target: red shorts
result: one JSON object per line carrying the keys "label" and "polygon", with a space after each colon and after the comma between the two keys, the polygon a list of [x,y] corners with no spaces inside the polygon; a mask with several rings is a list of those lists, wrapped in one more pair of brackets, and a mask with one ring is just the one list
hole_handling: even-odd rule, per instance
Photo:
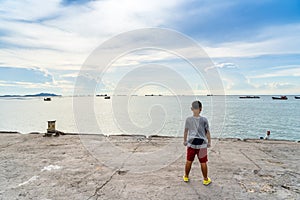
{"label": "red shorts", "polygon": [[206,163],[208,161],[207,154],[207,148],[196,149],[190,148],[192,147],[187,147],[187,160],[190,161],[194,161],[194,158],[196,154],[198,158],[200,162],[201,163]]}

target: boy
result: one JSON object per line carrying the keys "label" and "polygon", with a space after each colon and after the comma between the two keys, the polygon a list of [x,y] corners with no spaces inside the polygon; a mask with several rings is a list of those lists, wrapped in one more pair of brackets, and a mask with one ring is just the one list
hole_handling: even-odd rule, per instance
{"label": "boy", "polygon": [[184,138],[184,145],[187,146],[187,158],[185,168],[185,174],[182,179],[186,182],[190,181],[189,180],[189,173],[196,154],[198,158],[201,166],[203,178],[204,178],[203,183],[204,185],[208,185],[212,182],[208,175],[208,171],[206,161],[207,163],[207,148],[211,146],[211,141],[208,121],[205,117],[199,116],[202,109],[202,105],[200,101],[193,101],[191,109],[193,113],[193,116],[187,118],[185,123]]}
{"label": "boy", "polygon": [[270,131],[268,130],[265,137],[263,138],[266,140],[270,139]]}

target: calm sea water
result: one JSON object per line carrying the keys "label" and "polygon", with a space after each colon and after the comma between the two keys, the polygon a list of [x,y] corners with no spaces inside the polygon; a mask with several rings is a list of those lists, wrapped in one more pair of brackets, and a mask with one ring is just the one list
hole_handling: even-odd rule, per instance
{"label": "calm sea water", "polygon": [[[47,128],[47,120],[56,120],[56,129],[66,132],[100,133],[109,134],[121,134],[119,133],[153,135],[151,134],[181,136],[183,133],[184,122],[186,117],[192,115],[190,105],[193,100],[198,99],[203,102],[203,110],[201,114],[207,117],[210,122],[211,132],[213,137],[259,138],[260,136],[264,136],[267,130],[271,130],[271,138],[277,139],[300,140],[300,100],[296,100],[293,96],[288,96],[289,99],[285,101],[277,100],[272,100],[270,96],[263,96],[259,99],[239,99],[238,96],[215,96],[211,97],[203,96],[194,97],[190,96],[182,96],[178,97],[170,96],[156,96],[152,97],[138,96],[112,96],[111,100],[106,100],[101,97],[95,97],[92,106],[88,102],[88,97],[54,97],[51,102],[46,102],[41,98],[32,98],[14,99],[0,98],[0,131],[18,131],[22,133],[37,132],[45,132]],[[91,107],[94,113],[88,112]],[[80,106],[80,110],[73,107]],[[73,104],[74,98],[77,104]]]}

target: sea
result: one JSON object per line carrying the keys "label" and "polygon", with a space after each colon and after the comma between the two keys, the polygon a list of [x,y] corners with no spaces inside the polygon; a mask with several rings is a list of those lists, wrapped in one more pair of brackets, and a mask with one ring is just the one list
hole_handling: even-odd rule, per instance
{"label": "sea", "polygon": [[55,120],[56,129],[63,132],[89,134],[103,134],[107,135],[122,134],[139,134],[146,135],[183,136],[185,120],[188,116],[192,116],[191,108],[191,104],[194,100],[198,100],[202,102],[202,110],[201,115],[207,118],[209,122],[212,137],[219,138],[256,138],[265,137],[266,131],[271,130],[271,139],[280,139],[298,141],[300,140],[300,100],[295,99],[294,96],[287,96],[289,100],[273,100],[272,96],[264,95],[257,99],[241,99],[236,95],[216,96],[122,96],[114,95],[109,99],[104,99],[104,97],[88,96],[74,97],[51,97],[51,101],[44,101],[42,97],[10,98],[0,98],[0,131],[15,131],[25,134],[35,132],[45,133],[48,125],[48,121]]}

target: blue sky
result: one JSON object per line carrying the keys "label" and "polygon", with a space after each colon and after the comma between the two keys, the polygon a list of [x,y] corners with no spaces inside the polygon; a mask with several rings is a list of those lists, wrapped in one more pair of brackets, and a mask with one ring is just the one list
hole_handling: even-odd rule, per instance
{"label": "blue sky", "polygon": [[[123,32],[146,27],[158,27],[176,30],[192,38],[205,50],[219,70],[226,94],[300,94],[300,2],[295,0],[284,1],[276,0],[268,1],[254,0],[237,1],[197,0],[193,1],[181,0],[164,1],[112,0],[93,1],[83,0],[51,0],[47,1],[29,0],[24,1],[0,0],[0,94],[23,94],[45,92],[53,92],[65,95],[72,95],[77,74],[85,60],[96,47],[113,36]],[[119,60],[107,74],[104,84],[100,86],[100,91],[107,92],[112,92],[117,83],[118,79],[132,67],[145,62],[151,62],[151,57],[135,56]],[[152,62],[170,63],[189,81],[196,93],[204,94],[208,93],[201,82],[193,75],[193,71],[177,60],[175,61],[165,56],[158,57]]]}

